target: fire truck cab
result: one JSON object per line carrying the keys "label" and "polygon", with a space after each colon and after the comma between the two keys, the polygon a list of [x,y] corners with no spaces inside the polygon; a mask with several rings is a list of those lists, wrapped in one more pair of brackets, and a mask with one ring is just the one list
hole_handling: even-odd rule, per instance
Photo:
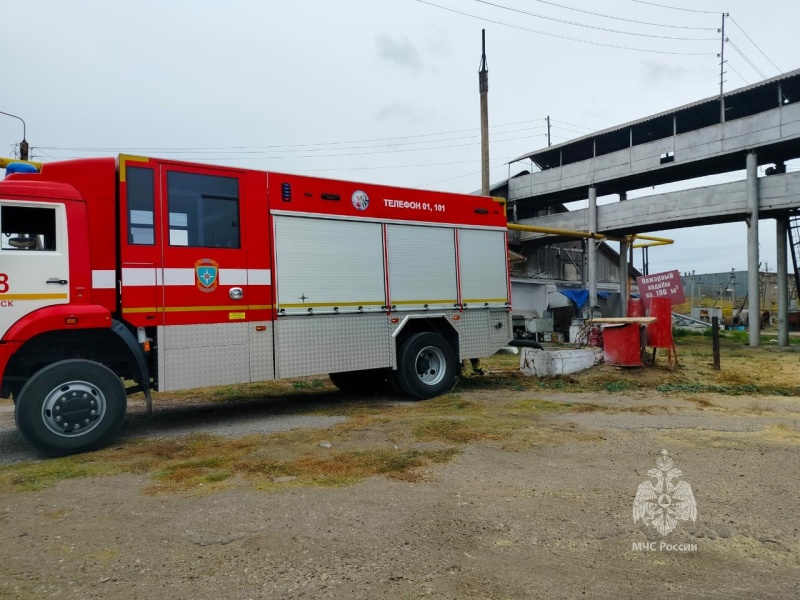
{"label": "fire truck cab", "polygon": [[44,164],[35,172],[19,172],[12,164],[0,184],[0,396],[14,398],[17,427],[26,440],[45,454],[60,455],[92,450],[106,444],[124,420],[128,395],[142,392],[150,408],[151,390],[167,391],[328,373],[342,391],[369,391],[387,383],[407,396],[423,400],[452,389],[460,359],[491,355],[512,338],[504,203],[486,197],[435,192],[122,155],[116,158],[82,159]]}

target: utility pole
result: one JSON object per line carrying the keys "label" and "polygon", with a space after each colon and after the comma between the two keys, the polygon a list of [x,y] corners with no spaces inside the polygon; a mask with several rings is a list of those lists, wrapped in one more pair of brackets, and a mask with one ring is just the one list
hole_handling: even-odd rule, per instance
{"label": "utility pole", "polygon": [[479,71],[479,85],[480,99],[481,121],[481,149],[482,171],[482,181],[481,192],[483,196],[489,196],[490,192],[489,140],[488,125],[488,68],[485,50],[485,28],[482,31],[482,53]]}
{"label": "utility pole", "polygon": [[721,27],[719,31],[721,34],[721,50],[719,55],[720,59],[720,107],[721,113],[720,120],[721,124],[725,122],[725,111],[723,95],[724,73],[725,75],[724,66],[725,61],[724,56],[724,48],[727,41],[725,34],[725,20],[729,13],[721,13]]}
{"label": "utility pole", "polygon": [[21,121],[23,125],[23,138],[19,145],[20,149],[20,158],[25,161],[29,160],[29,145],[26,139],[26,125],[24,120],[19,116],[4,112],[0,111],[0,114],[14,118],[15,118]]}
{"label": "utility pole", "polygon": [[547,144],[549,148],[551,145],[551,135],[550,122],[550,118],[549,114],[546,118],[547,128]]}

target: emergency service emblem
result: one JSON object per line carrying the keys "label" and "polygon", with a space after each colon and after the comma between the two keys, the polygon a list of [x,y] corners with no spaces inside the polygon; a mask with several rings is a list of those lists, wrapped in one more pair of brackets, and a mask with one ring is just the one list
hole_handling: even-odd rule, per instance
{"label": "emergency service emblem", "polygon": [[218,282],[219,266],[217,262],[211,259],[200,259],[195,264],[196,284],[199,290],[205,292],[210,292],[217,288]]}
{"label": "emergency service emblem", "polygon": [[351,199],[353,205],[357,210],[362,211],[366,210],[369,205],[369,200],[368,195],[363,190],[358,190],[353,193]]}
{"label": "emergency service emblem", "polygon": [[668,455],[667,450],[662,450],[662,454],[656,461],[656,468],[648,470],[647,475],[654,481],[645,481],[638,486],[633,506],[633,519],[635,523],[641,522],[646,526],[651,526],[663,536],[667,535],[675,528],[679,521],[695,521],[697,517],[697,507],[691,486],[688,482],[679,480],[683,474],[681,470],[674,468],[672,459]]}

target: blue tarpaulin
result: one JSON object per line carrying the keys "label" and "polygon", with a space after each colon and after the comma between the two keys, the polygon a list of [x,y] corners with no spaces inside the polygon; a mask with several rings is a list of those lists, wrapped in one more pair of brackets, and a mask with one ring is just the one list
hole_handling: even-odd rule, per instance
{"label": "blue tarpaulin", "polygon": [[[578,308],[582,308],[584,304],[588,301],[589,295],[589,290],[557,290],[562,294],[574,302]],[[608,298],[610,294],[609,292],[598,291],[597,296],[604,299]]]}
{"label": "blue tarpaulin", "polygon": [[588,301],[589,295],[589,290],[559,290],[561,294],[565,295],[566,297],[574,302],[578,308],[582,308],[584,304]]}

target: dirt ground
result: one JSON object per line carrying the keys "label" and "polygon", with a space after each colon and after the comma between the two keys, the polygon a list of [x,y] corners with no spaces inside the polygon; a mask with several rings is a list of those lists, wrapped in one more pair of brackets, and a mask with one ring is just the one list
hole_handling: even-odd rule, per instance
{"label": "dirt ground", "polygon": [[[490,360],[490,375],[462,380],[450,395],[415,404],[387,396],[348,399],[319,378],[160,397],[154,419],[146,420],[140,401],[133,400],[123,431],[111,448],[79,457],[41,460],[14,432],[12,404],[0,404],[0,447],[6,463],[0,466],[0,598],[237,598],[626,598],[665,595],[694,598],[796,598],[800,569],[800,465],[800,352],[745,348],[731,340],[724,348],[722,372],[711,372],[706,340],[690,340],[679,344],[680,367],[670,370],[660,357],[657,366],[633,371],[601,366],[576,376],[546,380],[526,378],[514,373],[515,356]],[[632,519],[636,490],[665,448],[695,493],[697,520],[680,521],[666,537]]]}

